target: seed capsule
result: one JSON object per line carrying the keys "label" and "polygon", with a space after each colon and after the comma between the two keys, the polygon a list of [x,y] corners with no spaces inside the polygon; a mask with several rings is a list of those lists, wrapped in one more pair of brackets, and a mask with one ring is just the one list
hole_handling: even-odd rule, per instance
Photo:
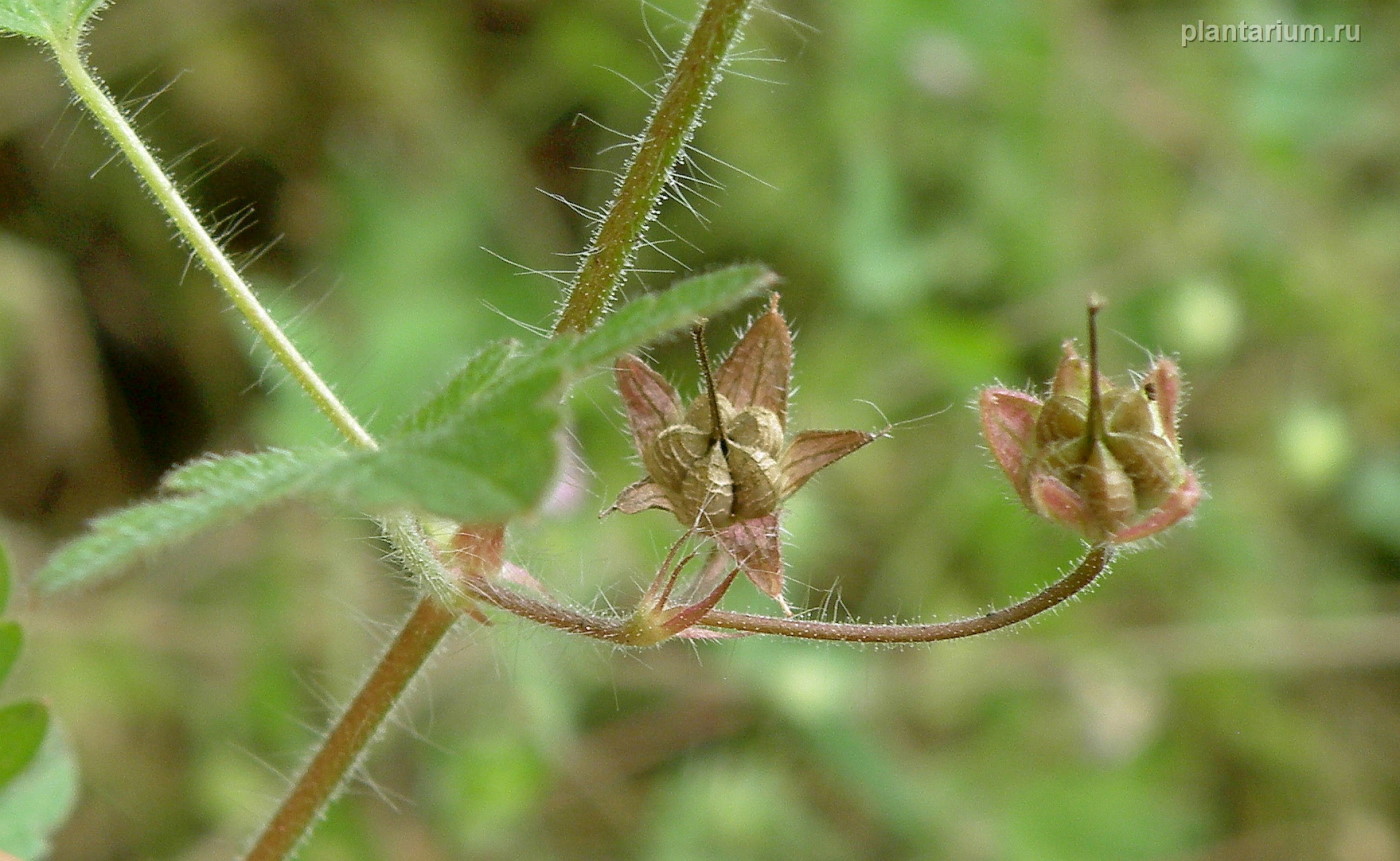
{"label": "seed capsule", "polygon": [[783,578],[777,515],[782,502],[819,470],[870,442],[876,435],[857,431],[806,431],[787,441],[786,422],[792,351],[790,330],[779,311],[775,294],[766,313],[756,320],[717,370],[711,372],[701,332],[696,338],[706,390],[683,409],[674,388],[637,357],[625,355],[615,366],[618,385],[647,477],[623,491],[611,509],[629,513],[657,507],[671,511],[682,525],[710,535],[762,591],[781,601]]}
{"label": "seed capsule", "polygon": [[983,391],[980,402],[983,430],[995,458],[1028,506],[1038,514],[1078,530],[1094,541],[1125,543],[1145,538],[1185,518],[1194,510],[1202,495],[1198,479],[1181,457],[1176,431],[1180,378],[1175,364],[1165,358],[1154,362],[1140,386],[1117,387],[1098,373],[1096,315],[1100,305],[1089,304],[1090,356],[1086,362],[1069,341],[1045,402],[1028,393],[997,387]]}

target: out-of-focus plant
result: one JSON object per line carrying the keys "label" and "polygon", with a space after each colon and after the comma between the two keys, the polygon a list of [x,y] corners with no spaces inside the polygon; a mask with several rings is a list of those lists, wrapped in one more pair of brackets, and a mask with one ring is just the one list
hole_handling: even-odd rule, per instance
{"label": "out-of-focus plant", "polygon": [[[50,832],[63,822],[76,799],[76,770],[73,760],[45,704],[34,699],[0,705],[0,858],[8,853],[20,857],[29,858],[46,854]],[[20,625],[13,621],[0,621],[0,684],[4,683],[21,652],[23,637]],[[4,547],[0,545],[0,614],[6,609],[10,591],[10,567]]]}
{"label": "out-of-focus plant", "polygon": [[[674,173],[752,8],[751,0],[707,0],[671,70],[562,302],[552,338],[535,343],[498,342],[482,346],[447,383],[380,438],[370,434],[282,331],[84,62],[82,39],[100,0],[12,0],[0,5],[0,27],[46,45],[79,99],[121,150],[179,232],[260,339],[345,440],[345,447],[205,457],[167,474],[157,498],[95,520],[86,534],[57,551],[35,577],[47,590],[93,581],[214,524],[291,495],[316,495],[375,514],[398,564],[415,578],[422,596],[365,682],[326,735],[249,851],[249,859],[290,857],[350,773],[428,656],[462,615],[485,621],[485,604],[560,629],[627,646],[648,646],[669,638],[761,633],[853,642],[927,642],[993,631],[1043,612],[1088,586],[1106,569],[1118,546],[1159,532],[1189,515],[1201,497],[1199,483],[1182,458],[1176,432],[1179,385],[1175,365],[1161,359],[1137,386],[1119,388],[1100,377],[1092,303],[1088,362],[1069,345],[1047,399],[996,387],[982,394],[983,427],[995,458],[1031,510],[1082,533],[1091,544],[1082,561],[1062,579],[1009,607],[963,620],[931,624],[867,624],[794,618],[784,601],[779,509],[814,473],[875,440],[880,434],[849,430],[787,433],[787,403],[793,356],[791,336],[775,297],[717,369],[711,369],[701,319],[771,289],[776,278],[759,266],[739,266],[696,277],[610,310],[660,202],[674,189]],[[587,614],[549,596],[544,577],[529,575],[508,559],[506,524],[545,499],[557,477],[566,393],[576,376],[614,358],[617,383],[647,477],[622,492],[614,508],[629,513],[660,507],[678,518],[682,530],[632,614]],[[693,327],[705,387],[686,408],[674,388],[631,351],[683,326]],[[784,607],[783,616],[750,615],[719,610],[717,604],[740,572]],[[703,554],[697,573],[681,586],[684,569]]]}

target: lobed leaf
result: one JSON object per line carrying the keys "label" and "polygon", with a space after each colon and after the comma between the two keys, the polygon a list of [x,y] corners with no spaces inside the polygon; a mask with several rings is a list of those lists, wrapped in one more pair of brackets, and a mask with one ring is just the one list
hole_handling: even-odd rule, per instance
{"label": "lobed leaf", "polygon": [[644,296],[624,306],[591,331],[579,336],[560,336],[529,352],[510,342],[495,343],[474,355],[441,389],[401,421],[379,451],[357,455],[347,467],[340,490],[367,508],[415,507],[461,521],[497,521],[531,507],[545,493],[557,471],[560,418],[557,396],[563,377],[605,361],[772,285],[775,277],[761,266],[737,266],[682,281],[664,292]]}
{"label": "lobed leaf", "polygon": [[22,644],[22,632],[18,624],[14,622],[0,622],[0,684],[3,684],[20,652]]}
{"label": "lobed leaf", "polygon": [[0,0],[0,31],[36,39],[47,43],[74,42],[95,15],[109,0]]}
{"label": "lobed leaf", "polygon": [[339,473],[336,490],[367,510],[409,507],[465,522],[496,522],[529,508],[545,494],[558,468],[557,434],[562,420],[558,401],[559,373],[548,369],[526,376],[502,366],[495,378],[476,375],[469,367],[405,424],[409,431],[386,439],[379,450],[355,455]]}
{"label": "lobed leaf", "polygon": [[685,280],[664,293],[648,295],[628,304],[598,327],[582,336],[557,338],[528,353],[512,342],[494,343],[477,353],[440,389],[402,420],[377,450],[369,451],[276,451],[200,459],[170,473],[162,482],[164,495],[95,520],[88,532],[58,550],[35,576],[42,589],[50,591],[111,576],[146,556],[188,539],[208,527],[299,493],[328,493],[368,512],[410,507],[465,522],[499,521],[528,509],[545,494],[558,468],[559,393],[564,376],[601,362],[771,285],[774,277],[760,266],[738,266]]}
{"label": "lobed leaf", "polygon": [[446,385],[418,407],[399,420],[393,431],[394,435],[419,432],[430,430],[457,416],[475,400],[484,397],[488,391],[506,377],[509,363],[518,357],[517,345],[510,340],[491,344],[468,358],[461,368],[450,377]]}
{"label": "lobed leaf", "polygon": [[96,519],[87,532],[57,550],[34,576],[41,589],[49,592],[114,575],[142,558],[184,540],[218,522],[242,515],[303,490],[347,455],[343,452],[328,450],[297,452],[274,450],[261,453],[202,458],[169,474],[162,483],[168,494]]}
{"label": "lobed leaf", "polygon": [[581,335],[563,334],[530,351],[521,350],[513,341],[495,343],[472,356],[444,386],[401,420],[394,433],[409,433],[431,429],[490,394],[526,380],[531,376],[553,370],[570,374],[607,361],[620,354],[639,347],[671,331],[687,326],[701,317],[722,310],[775,284],[776,276],[760,265],[739,265],[686,279],[659,293],[646,294],[623,306],[590,331]]}

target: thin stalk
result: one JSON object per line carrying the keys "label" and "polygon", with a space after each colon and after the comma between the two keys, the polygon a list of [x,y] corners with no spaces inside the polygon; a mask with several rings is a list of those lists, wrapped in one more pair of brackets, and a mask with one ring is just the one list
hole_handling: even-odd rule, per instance
{"label": "thin stalk", "polygon": [[695,556],[698,551],[693,551],[673,565],[680,551],[693,534],[694,530],[687,530],[672,544],[658,569],[656,576],[638,601],[638,611],[659,609],[663,608],[681,572]]}
{"label": "thin stalk", "polygon": [[398,635],[385,652],[360,689],[320,745],[291,793],[287,795],[246,856],[246,861],[283,861],[309,834],[311,826],[345,783],[345,778],[380,731],[388,714],[459,616],[455,610],[443,606],[432,595],[424,595],[403,624]]}
{"label": "thin stalk", "polygon": [[397,636],[377,662],[358,692],[330,729],[246,856],[246,861],[283,861],[309,836],[322,811],[337,796],[411,682],[455,622],[465,613],[479,620],[484,618],[461,593],[451,594],[445,585],[452,579],[414,517],[399,515],[379,520],[398,564],[417,575],[417,582],[429,587],[402,625]]}
{"label": "thin stalk", "polygon": [[725,61],[750,11],[752,0],[708,0],[667,80],[662,97],[652,113],[602,221],[592,239],[590,249],[575,279],[554,330],[556,334],[587,331],[602,317],[638,249],[645,230],[653,216],[675,164],[699,124],[702,111],[720,77]]}
{"label": "thin stalk", "polygon": [[924,624],[878,624],[821,622],[782,617],[770,617],[723,611],[712,611],[700,620],[700,625],[761,634],[774,634],[806,639],[869,643],[922,643],[976,636],[1025,621],[1056,606],[1087,588],[1105,571],[1114,554],[1113,545],[1102,544],[1093,547],[1069,574],[1042,590],[1012,605],[977,616],[945,622]]}
{"label": "thin stalk", "polygon": [[1096,295],[1091,295],[1087,304],[1089,367],[1089,396],[1086,419],[1086,431],[1082,459],[1087,461],[1091,455],[1095,446],[1104,441],[1103,417],[1099,375],[1099,360],[1097,316],[1103,305],[1103,300]]}
{"label": "thin stalk", "polygon": [[[450,586],[451,578],[415,517],[398,513],[378,520],[395,558],[427,588],[394,641],[315,753],[247,856],[254,860],[284,859],[309,834],[317,816],[340,789],[417,672],[463,612],[473,612],[470,603]],[[338,398],[267,311],[214,238],[205,229],[176,186],[86,66],[76,42],[56,42],[51,44],[57,61],[74,92],[118,146],[177,229],[263,343],[349,443],[361,449],[374,450],[379,444]]]}
{"label": "thin stalk", "polygon": [[332,391],[282,330],[259,300],[215,239],[205,229],[176,186],[83,62],[79,47],[72,43],[54,43],[52,47],[58,64],[75,93],[125,155],[176,228],[258,336],[319,409],[351,443],[366,449],[376,449],[377,443]]}
{"label": "thin stalk", "polygon": [[[879,624],[829,622],[711,610],[696,621],[696,625],[756,634],[779,635],[804,639],[866,643],[910,644],[962,638],[983,634],[1023,622],[1058,605],[1089,587],[1106,571],[1115,554],[1114,545],[1102,544],[1092,547],[1078,565],[1064,577],[1015,604],[977,616],[937,623]],[[638,641],[630,619],[595,615],[536,600],[489,581],[468,585],[474,597],[508,612],[565,631],[625,645],[652,645],[656,640]]]}
{"label": "thin stalk", "polygon": [[723,424],[717,393],[705,340],[705,324],[702,320],[691,331],[711,411],[712,422],[711,431],[711,443],[719,443],[724,454],[728,454],[727,436]]}

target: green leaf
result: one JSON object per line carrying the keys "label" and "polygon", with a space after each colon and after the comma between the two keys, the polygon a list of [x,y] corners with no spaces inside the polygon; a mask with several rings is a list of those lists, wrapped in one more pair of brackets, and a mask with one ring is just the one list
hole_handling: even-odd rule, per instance
{"label": "green leaf", "polygon": [[67,818],[77,798],[77,767],[56,720],[50,727],[36,757],[31,760],[28,768],[0,789],[0,851],[22,859],[46,858],[49,853],[49,838]]}
{"label": "green leaf", "polygon": [[398,423],[394,434],[410,433],[430,429],[467,409],[469,405],[548,368],[572,374],[645,344],[673,330],[690,325],[699,318],[714,313],[772,286],[777,280],[764,266],[740,265],[686,279],[663,292],[647,294],[628,303],[586,334],[558,336],[527,353],[512,341],[498,342],[473,355],[449,380],[446,385]]}
{"label": "green leaf", "polygon": [[476,354],[435,394],[405,418],[379,451],[357,455],[347,472],[348,495],[367,507],[412,506],[464,522],[496,521],[529,508],[544,494],[557,470],[557,438],[560,422],[556,393],[562,376],[594,366],[772,285],[774,277],[760,266],[738,266],[685,280],[662,293],[646,295],[625,305],[586,335],[558,337],[528,352],[511,342],[496,343]]}
{"label": "green leaf", "polygon": [[559,393],[563,376],[604,361],[772,285],[774,277],[760,266],[737,266],[682,281],[667,291],[631,301],[593,330],[581,336],[557,338],[529,352],[510,342],[492,344],[472,357],[446,385],[405,418],[376,451],[269,452],[201,459],[174,471],[162,481],[165,495],[95,520],[89,532],[59,549],[35,577],[43,590],[51,591],[115,574],[142,558],[186,539],[211,526],[298,493],[328,492],[365,511],[410,507],[465,522],[499,521],[529,508],[545,493],[558,468]]}
{"label": "green leaf", "polygon": [[203,458],[171,473],[163,483],[168,494],[96,519],[87,532],[56,551],[34,577],[40,588],[50,592],[117,573],[141,558],[183,540],[216,523],[245,514],[307,488],[348,455],[336,450],[293,452],[275,450],[253,454]]}
{"label": "green leaf", "polygon": [[498,521],[531,507],[544,493],[556,471],[558,456],[556,438],[560,426],[559,373],[551,369],[511,372],[512,379],[478,377],[475,386],[465,384],[471,374],[458,375],[428,412],[420,411],[408,425],[419,429],[385,440],[380,450],[358,454],[348,466],[345,490],[353,501],[372,510],[393,507],[414,507],[457,520],[469,522]]}
{"label": "green leaf", "polygon": [[749,297],[771,288],[777,283],[777,277],[761,265],[738,265],[682,280],[663,292],[646,294],[628,303],[609,316],[599,325],[583,335],[557,337],[540,351],[540,360],[558,363],[563,370],[574,371],[591,366],[643,345],[671,331],[691,325],[699,318],[724,310]]}
{"label": "green leaf", "polygon": [[69,42],[75,41],[95,13],[105,6],[108,0],[0,0],[0,31],[37,39],[48,43]]}
{"label": "green leaf", "polygon": [[401,419],[393,431],[394,436],[430,430],[461,414],[473,400],[483,398],[489,389],[507,376],[507,367],[510,362],[519,358],[516,344],[511,341],[502,341],[490,345],[472,356],[449,379],[448,383],[424,403]]}
{"label": "green leaf", "polygon": [[21,649],[22,641],[22,633],[18,624],[13,622],[0,622],[0,685],[6,679]]}
{"label": "green leaf", "polygon": [[30,701],[13,703],[0,709],[0,787],[2,787],[27,767],[38,751],[48,726],[48,711],[41,703]]}

